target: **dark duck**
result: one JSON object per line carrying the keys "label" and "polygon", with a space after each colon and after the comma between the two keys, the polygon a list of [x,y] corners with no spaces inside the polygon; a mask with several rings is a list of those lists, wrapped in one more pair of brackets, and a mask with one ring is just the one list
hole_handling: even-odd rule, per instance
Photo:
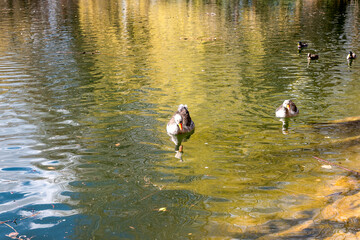
{"label": "dark duck", "polygon": [[308,53],[308,60],[315,60],[319,59],[319,55],[315,54]]}
{"label": "dark duck", "polygon": [[298,49],[301,49],[308,46],[308,44],[304,43],[303,44],[300,40],[298,43]]}
{"label": "dark duck", "polygon": [[352,60],[356,58],[356,54],[351,51],[349,51],[349,53],[347,57],[348,60]]}

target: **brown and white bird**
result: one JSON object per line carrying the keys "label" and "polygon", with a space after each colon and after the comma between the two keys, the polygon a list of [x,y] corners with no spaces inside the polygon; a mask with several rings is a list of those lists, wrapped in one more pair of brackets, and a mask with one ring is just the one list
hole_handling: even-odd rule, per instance
{"label": "brown and white bird", "polygon": [[347,57],[348,60],[352,60],[356,58],[356,54],[351,51],[349,51],[349,53]]}
{"label": "brown and white bird", "polygon": [[167,125],[167,133],[171,135],[175,135],[179,134],[188,133],[194,130],[195,126],[195,125],[190,116],[187,105],[180,104],[177,111],[175,113],[170,120]]}
{"label": "brown and white bird", "polygon": [[282,105],[279,106],[276,110],[276,117],[284,118],[289,117],[293,117],[299,114],[299,111],[295,104],[291,101],[293,100],[285,100]]}
{"label": "brown and white bird", "polygon": [[319,59],[319,55],[315,54],[308,53],[308,60],[315,60]]}

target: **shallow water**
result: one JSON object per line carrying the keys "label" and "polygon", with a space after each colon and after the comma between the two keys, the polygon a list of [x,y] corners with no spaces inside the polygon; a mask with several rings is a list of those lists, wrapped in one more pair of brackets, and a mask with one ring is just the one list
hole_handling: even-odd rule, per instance
{"label": "shallow water", "polygon": [[[45,239],[177,239],[226,238],[251,239],[283,230],[316,214],[329,200],[328,195],[336,192],[330,188],[332,178],[348,174],[341,169],[325,169],[312,156],[317,156],[355,169],[359,167],[357,141],[346,140],[359,135],[359,128],[332,126],[321,124],[332,120],[359,115],[360,65],[356,60],[350,65],[346,60],[347,51],[359,52],[359,1],[194,1],[47,1],[0,1],[0,152],[0,237],[16,231],[24,238]],[[175,146],[165,131],[166,124],[178,105],[187,104],[196,126],[195,132],[184,145],[182,161],[175,157]],[[286,99],[292,99],[301,111],[298,117],[289,120],[287,129],[282,129],[282,122],[275,117],[275,109]],[[356,230],[337,224],[320,223],[326,231],[311,233],[303,238],[326,237],[339,230],[350,231]],[[307,52],[320,54],[319,60],[308,63]],[[296,45],[299,40],[308,43],[308,47],[299,52]]]}

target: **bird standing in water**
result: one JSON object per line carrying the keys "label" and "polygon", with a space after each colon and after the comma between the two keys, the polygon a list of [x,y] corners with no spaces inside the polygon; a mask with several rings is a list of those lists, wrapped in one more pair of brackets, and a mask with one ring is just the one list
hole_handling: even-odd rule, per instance
{"label": "bird standing in water", "polygon": [[195,129],[195,125],[190,116],[190,114],[186,105],[180,104],[182,105],[179,105],[178,109],[167,124],[167,133],[173,135],[192,132],[191,131]]}
{"label": "bird standing in water", "polygon": [[180,104],[182,105],[179,105],[178,109],[169,121],[167,125],[167,132],[171,139],[175,144],[175,149],[176,153],[175,157],[180,159],[182,162],[182,157],[183,149],[182,142],[186,142],[194,132],[195,126],[195,125],[190,116],[190,114],[186,105]]}
{"label": "bird standing in water", "polygon": [[293,117],[299,114],[299,111],[295,104],[291,101],[293,100],[285,100],[282,105],[279,106],[276,110],[276,117],[285,118],[289,117]]}

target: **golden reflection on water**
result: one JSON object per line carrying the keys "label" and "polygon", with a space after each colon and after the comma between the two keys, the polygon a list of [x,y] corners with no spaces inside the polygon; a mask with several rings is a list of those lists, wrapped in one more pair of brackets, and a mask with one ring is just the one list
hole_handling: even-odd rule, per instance
{"label": "golden reflection on water", "polygon": [[[311,158],[312,153],[304,153],[301,149],[317,149],[317,143],[325,136],[315,134],[306,126],[306,110],[300,110],[305,116],[290,123],[291,134],[287,137],[281,136],[281,124],[273,119],[273,109],[279,103],[273,103],[274,97],[261,101],[261,96],[275,94],[306,99],[308,95],[303,91],[315,80],[295,72],[294,81],[290,83],[286,94],[278,93],[276,87],[265,83],[264,69],[271,69],[267,55],[273,54],[274,67],[276,72],[276,62],[283,60],[276,57],[280,53],[292,56],[296,63],[285,60],[296,72],[302,63],[294,47],[274,50],[269,45],[278,45],[268,40],[274,38],[285,43],[291,39],[296,47],[296,40],[289,35],[296,34],[307,41],[313,33],[313,25],[324,17],[324,12],[317,7],[317,1],[294,1],[293,10],[284,6],[268,10],[269,16],[265,17],[257,12],[257,4],[245,7],[231,15],[236,20],[236,24],[227,22],[225,10],[214,3],[204,4],[181,1],[160,2],[144,1],[79,1],[79,22],[86,51],[97,51],[101,52],[93,63],[106,80],[98,82],[99,99],[113,88],[121,88],[124,83],[130,92],[146,86],[160,90],[143,95],[143,100],[157,105],[163,116],[158,119],[165,124],[159,127],[157,135],[162,139],[166,120],[179,103],[187,103],[198,130],[184,146],[184,163],[172,158],[158,165],[160,171],[168,172],[179,181],[165,185],[167,189],[186,189],[208,197],[204,207],[213,213],[212,220],[221,224],[246,225],[263,224],[272,219],[302,217],[303,211],[320,208],[327,201],[326,195],[338,190],[330,188],[331,182],[320,176],[319,164]],[[172,151],[173,147],[169,141],[163,140],[168,145],[161,148]],[[180,183],[186,176],[193,176],[196,180]],[[228,43],[242,42],[229,50]],[[267,124],[268,128],[255,129],[258,124]],[[171,171],[163,168],[162,164],[174,167]],[[322,40],[313,38],[314,44]],[[304,22],[304,15],[310,14]],[[227,217],[221,215],[216,213],[226,213]],[[255,83],[249,85],[249,79]]]}

